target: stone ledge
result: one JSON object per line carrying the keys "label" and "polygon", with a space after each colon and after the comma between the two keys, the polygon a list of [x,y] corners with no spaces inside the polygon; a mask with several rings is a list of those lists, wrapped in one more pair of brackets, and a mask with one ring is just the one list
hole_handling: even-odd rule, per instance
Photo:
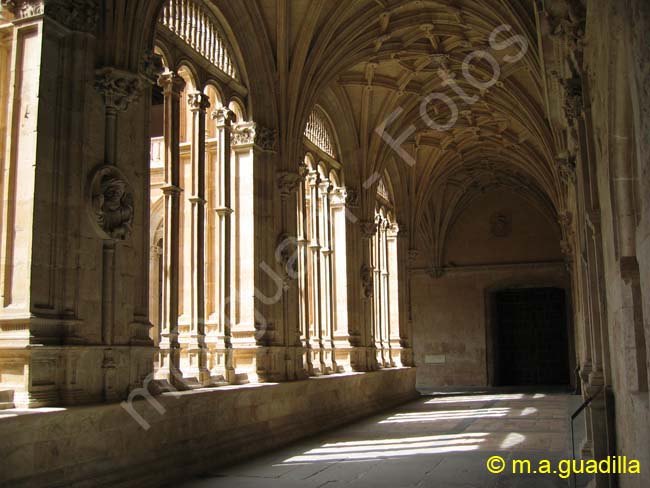
{"label": "stone ledge", "polygon": [[143,428],[120,403],[66,408],[17,409],[0,411],[0,484],[15,487],[86,486],[159,486],[278,447],[306,436],[341,425],[416,398],[415,368],[392,368],[368,373],[345,373],[295,382],[252,384],[163,394],[152,399],[133,401],[133,409],[150,428]]}

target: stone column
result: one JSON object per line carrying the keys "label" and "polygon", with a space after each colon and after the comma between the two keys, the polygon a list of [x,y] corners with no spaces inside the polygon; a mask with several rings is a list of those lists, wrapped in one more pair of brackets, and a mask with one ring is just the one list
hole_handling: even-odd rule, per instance
{"label": "stone column", "polygon": [[312,306],[312,319],[314,335],[310,339],[312,351],[315,355],[313,359],[314,371],[317,374],[327,374],[327,367],[323,342],[323,321],[322,314],[323,310],[322,299],[322,283],[321,250],[320,235],[321,231],[320,218],[320,206],[319,187],[321,182],[319,174],[317,170],[311,169],[308,181],[310,196],[310,241],[309,248],[311,265],[312,277],[311,302]]}
{"label": "stone column", "polygon": [[[89,54],[89,46],[96,45],[98,6],[91,2],[82,8],[70,2],[34,0],[2,2],[0,48],[3,73],[0,82],[0,103],[7,111],[5,134],[1,145],[4,174],[0,175],[2,227],[0,237],[2,252],[0,327],[0,390],[17,407],[26,407],[111,401],[125,398],[130,388],[137,387],[152,370],[152,351],[147,314],[147,225],[146,184],[148,144],[145,132],[149,103],[144,75],[131,65],[116,69],[108,63],[93,73],[99,58]],[[127,133],[133,142],[133,151],[118,151]]]}
{"label": "stone column", "polygon": [[192,119],[191,167],[192,169],[190,202],[191,206],[190,239],[190,277],[191,289],[190,324],[189,335],[184,342],[187,348],[182,363],[183,376],[197,386],[209,384],[210,375],[207,366],[207,351],[205,343],[205,205],[205,143],[206,131],[205,124],[206,112],[210,105],[208,96],[199,91],[188,94],[188,104]]}
{"label": "stone column", "polygon": [[413,366],[411,305],[410,298],[410,268],[411,258],[409,248],[409,237],[408,230],[405,224],[399,224],[396,229],[397,234],[397,238],[395,242],[396,250],[396,267],[397,275],[393,278],[397,284],[398,290],[399,324],[397,334],[399,338],[399,361],[402,366]]}
{"label": "stone column", "polygon": [[376,230],[372,240],[372,249],[373,259],[372,263],[373,275],[373,289],[374,341],[376,357],[376,361],[380,367],[385,366],[384,347],[384,336],[383,332],[386,318],[383,313],[383,307],[384,285],[382,277],[383,263],[383,249],[384,245],[383,238],[383,230],[384,220],[378,213],[375,217],[375,226]]}
{"label": "stone column", "polygon": [[299,253],[298,246],[299,236],[302,231],[296,210],[300,202],[298,193],[298,189],[302,184],[302,177],[300,173],[279,170],[276,174],[276,181],[280,196],[281,228],[275,251],[275,260],[282,266],[281,273],[283,281],[282,310],[283,340],[286,376],[287,380],[303,379],[307,378],[307,372],[305,368],[303,358],[304,350],[301,338],[301,323],[300,284]]}
{"label": "stone column", "polygon": [[350,371],[351,367],[350,318],[348,307],[348,262],[347,258],[348,244],[347,228],[347,208],[346,203],[347,195],[346,188],[338,187],[333,191],[330,201],[331,217],[334,236],[332,243],[333,253],[332,275],[334,280],[334,293],[332,298],[334,303],[335,317],[333,336],[335,348],[335,355],[338,371]]}
{"label": "stone column", "polygon": [[387,246],[386,250],[387,260],[387,281],[388,321],[389,327],[387,339],[389,350],[389,359],[391,368],[401,363],[400,350],[400,319],[401,311],[399,291],[399,267],[397,243],[397,238],[399,231],[397,224],[393,223],[389,223],[386,232],[386,236]]}
{"label": "stone column", "polygon": [[375,337],[374,288],[374,280],[372,263],[373,239],[375,238],[377,227],[375,221],[359,221],[362,240],[362,249],[360,275],[362,298],[362,324],[360,324],[360,329],[361,345],[353,351],[354,356],[362,355],[359,357],[355,357],[355,370],[368,371],[376,370],[378,367],[376,353]]}
{"label": "stone column", "polygon": [[97,71],[95,75],[95,87],[102,95],[105,107],[104,164],[95,167],[91,174],[91,189],[95,218],[96,229],[102,238],[101,279],[101,343],[104,347],[102,365],[103,387],[103,400],[108,401],[117,401],[121,396],[118,390],[117,367],[113,346],[115,342],[120,342],[116,322],[116,243],[130,238],[134,215],[133,200],[133,193],[125,175],[117,167],[117,112],[125,111],[130,103],[138,96],[141,89],[140,80],[137,75],[107,67]]}
{"label": "stone column", "polygon": [[390,312],[391,308],[389,283],[388,242],[388,232],[390,225],[389,219],[384,219],[381,228],[381,262],[382,260],[381,275],[382,286],[381,293],[381,311],[383,319],[382,322],[382,342],[384,366],[389,368],[392,364],[391,345],[390,341],[391,337],[391,317]]}
{"label": "stone column", "polygon": [[215,163],[216,181],[212,183],[217,186],[216,200],[213,204],[212,213],[212,218],[216,218],[216,244],[212,250],[215,267],[216,281],[214,302],[217,310],[217,330],[213,331],[208,337],[211,359],[211,376],[213,384],[237,383],[233,364],[231,327],[232,323],[231,293],[232,279],[231,270],[232,252],[231,216],[233,212],[231,200],[232,186],[231,155],[231,131],[235,113],[224,107],[220,107],[213,111],[211,115],[216,124],[217,142],[217,153]]}
{"label": "stone column", "polygon": [[325,366],[324,373],[338,372],[334,347],[333,336],[333,278],[332,255],[332,223],[330,203],[332,186],[329,180],[323,179],[319,185],[319,191],[321,198],[321,218],[322,240],[321,254],[322,258],[322,312],[321,341],[323,349],[323,355]]}
{"label": "stone column", "polygon": [[233,248],[234,262],[237,267],[234,273],[232,304],[232,334],[234,367],[243,380],[282,381],[286,380],[286,366],[283,328],[276,325],[281,321],[281,305],[284,283],[283,277],[276,271],[275,251],[277,244],[277,235],[273,220],[274,198],[276,194],[272,156],[276,151],[277,132],[252,122],[242,122],[233,127],[232,143],[234,158],[232,182],[235,188],[233,233],[236,237]]}
{"label": "stone column", "polygon": [[151,336],[154,346],[158,347],[160,330],[160,314],[159,316],[160,306],[159,285],[161,278],[161,270],[160,261],[162,254],[161,250],[156,242],[152,242],[150,247],[149,264],[150,271],[149,276],[149,304],[150,318],[153,326]]}
{"label": "stone column", "polygon": [[180,95],[185,86],[184,80],[175,73],[168,71],[161,75],[158,81],[163,90],[164,98],[164,185],[162,189],[164,195],[163,282],[161,317],[161,339],[159,347],[159,368],[156,374],[156,379],[165,380],[175,387],[181,387],[183,382],[180,373],[180,350],[178,338],[179,280],[180,193],[182,192],[180,185]]}
{"label": "stone column", "polygon": [[311,294],[308,284],[309,261],[310,257],[308,233],[309,229],[310,216],[307,211],[307,207],[306,203],[308,190],[308,181],[307,168],[303,165],[301,168],[301,180],[298,189],[298,207],[297,211],[298,229],[298,239],[297,243],[298,261],[298,275],[300,326],[300,336],[302,345],[304,352],[304,362],[307,374],[312,377],[315,373],[313,362],[313,352],[311,346],[311,338],[309,306],[309,298]]}
{"label": "stone column", "polygon": [[[587,85],[580,76],[576,76],[569,82],[574,89],[567,91],[568,105],[575,109],[567,112],[571,133],[577,135],[580,176],[578,183],[579,197],[586,225],[583,224],[583,237],[586,250],[586,269],[585,280],[588,304],[586,322],[590,326],[591,358],[590,371],[586,374],[587,382],[584,388],[584,394],[592,396],[601,391],[590,405],[586,416],[588,423],[587,432],[590,437],[593,457],[599,460],[615,454],[615,424],[613,420],[614,408],[612,403],[609,341],[607,317],[601,223],[601,209],[596,167],[598,159],[593,136],[594,132],[590,105],[584,102],[589,100],[588,92],[582,92]],[[600,487],[611,486],[612,476],[604,474],[600,474],[595,476],[595,486]]]}

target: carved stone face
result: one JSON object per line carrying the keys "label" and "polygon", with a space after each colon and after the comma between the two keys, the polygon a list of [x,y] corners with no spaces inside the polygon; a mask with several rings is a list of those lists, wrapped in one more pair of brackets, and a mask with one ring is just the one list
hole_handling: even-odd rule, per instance
{"label": "carved stone face", "polygon": [[124,182],[117,178],[108,176],[102,179],[101,189],[104,197],[103,210],[111,212],[118,211],[122,205],[122,200],[125,193],[125,186]]}
{"label": "carved stone face", "polygon": [[91,200],[92,216],[100,231],[108,238],[123,240],[130,236],[134,212],[132,194],[124,178],[118,170],[111,166],[104,166],[96,172],[91,184]]}

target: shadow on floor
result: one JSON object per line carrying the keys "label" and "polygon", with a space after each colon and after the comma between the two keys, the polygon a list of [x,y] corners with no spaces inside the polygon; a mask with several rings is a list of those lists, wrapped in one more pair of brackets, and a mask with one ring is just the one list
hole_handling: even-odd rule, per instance
{"label": "shadow on floor", "polygon": [[[545,487],[568,487],[573,485],[560,461],[572,459],[569,417],[581,402],[580,397],[556,390],[537,391],[500,389],[468,392],[425,392],[421,398],[396,409],[305,440],[237,465],[217,469],[183,485],[189,488],[303,487],[308,488],[369,487],[376,488],[425,487],[466,488]],[[485,463],[493,456],[499,456],[504,462],[504,471],[499,474],[489,473]],[[585,486],[589,478],[577,479],[577,487]],[[584,429],[579,429],[576,436],[584,436]],[[539,474],[548,468],[551,474]],[[583,442],[578,437],[576,447]]]}

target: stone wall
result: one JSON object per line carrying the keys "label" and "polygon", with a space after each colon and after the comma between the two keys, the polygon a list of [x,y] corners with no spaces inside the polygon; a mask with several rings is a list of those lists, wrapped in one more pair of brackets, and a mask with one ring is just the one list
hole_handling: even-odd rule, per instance
{"label": "stone wall", "polygon": [[[650,147],[649,131],[650,93],[648,28],[650,24],[650,7],[647,2],[632,0],[623,2],[611,0],[606,2],[590,1],[587,11],[584,65],[590,89],[585,103],[591,107],[593,123],[592,137],[595,142],[594,158],[597,170],[594,177],[599,197],[599,220],[602,239],[603,277],[606,284],[606,344],[604,348],[606,380],[612,390],[612,408],[615,414],[615,438],[611,443],[617,454],[639,459],[642,466],[650,466],[650,432],[648,428],[650,416],[648,389],[648,366],[650,329],[647,322],[650,312],[649,292],[650,192],[647,185]],[[648,486],[647,469],[645,475],[636,477],[626,476],[619,477],[619,486],[624,488]]]}
{"label": "stone wall", "polygon": [[331,428],[416,398],[414,368],[395,368],[368,373],[351,373],[287,383],[254,384],[164,394],[147,400],[135,399],[131,405],[140,418],[137,422],[121,404],[7,411],[0,416],[0,457],[4,462],[0,472],[0,486],[24,487],[77,486],[145,487],[157,486],[200,473],[213,467],[236,461],[326,429]]}
{"label": "stone wall", "polygon": [[554,286],[563,288],[567,285],[563,263],[552,264],[470,267],[454,271],[449,271],[442,277],[435,279],[421,272],[412,276],[414,336],[414,354],[417,367],[417,388],[422,389],[453,386],[486,386],[490,384],[489,372],[493,365],[488,348],[488,291],[502,288],[522,286]]}
{"label": "stone wall", "polygon": [[459,216],[450,230],[445,245],[444,267],[441,276],[432,275],[420,259],[420,267],[413,270],[411,277],[412,311],[415,363],[418,367],[417,381],[418,389],[451,386],[485,386],[491,383],[491,361],[488,338],[488,318],[489,292],[510,287],[530,286],[539,287],[551,286],[565,289],[570,300],[570,284],[560,247],[560,227],[552,220],[551,213],[511,190],[501,189],[477,197]]}

